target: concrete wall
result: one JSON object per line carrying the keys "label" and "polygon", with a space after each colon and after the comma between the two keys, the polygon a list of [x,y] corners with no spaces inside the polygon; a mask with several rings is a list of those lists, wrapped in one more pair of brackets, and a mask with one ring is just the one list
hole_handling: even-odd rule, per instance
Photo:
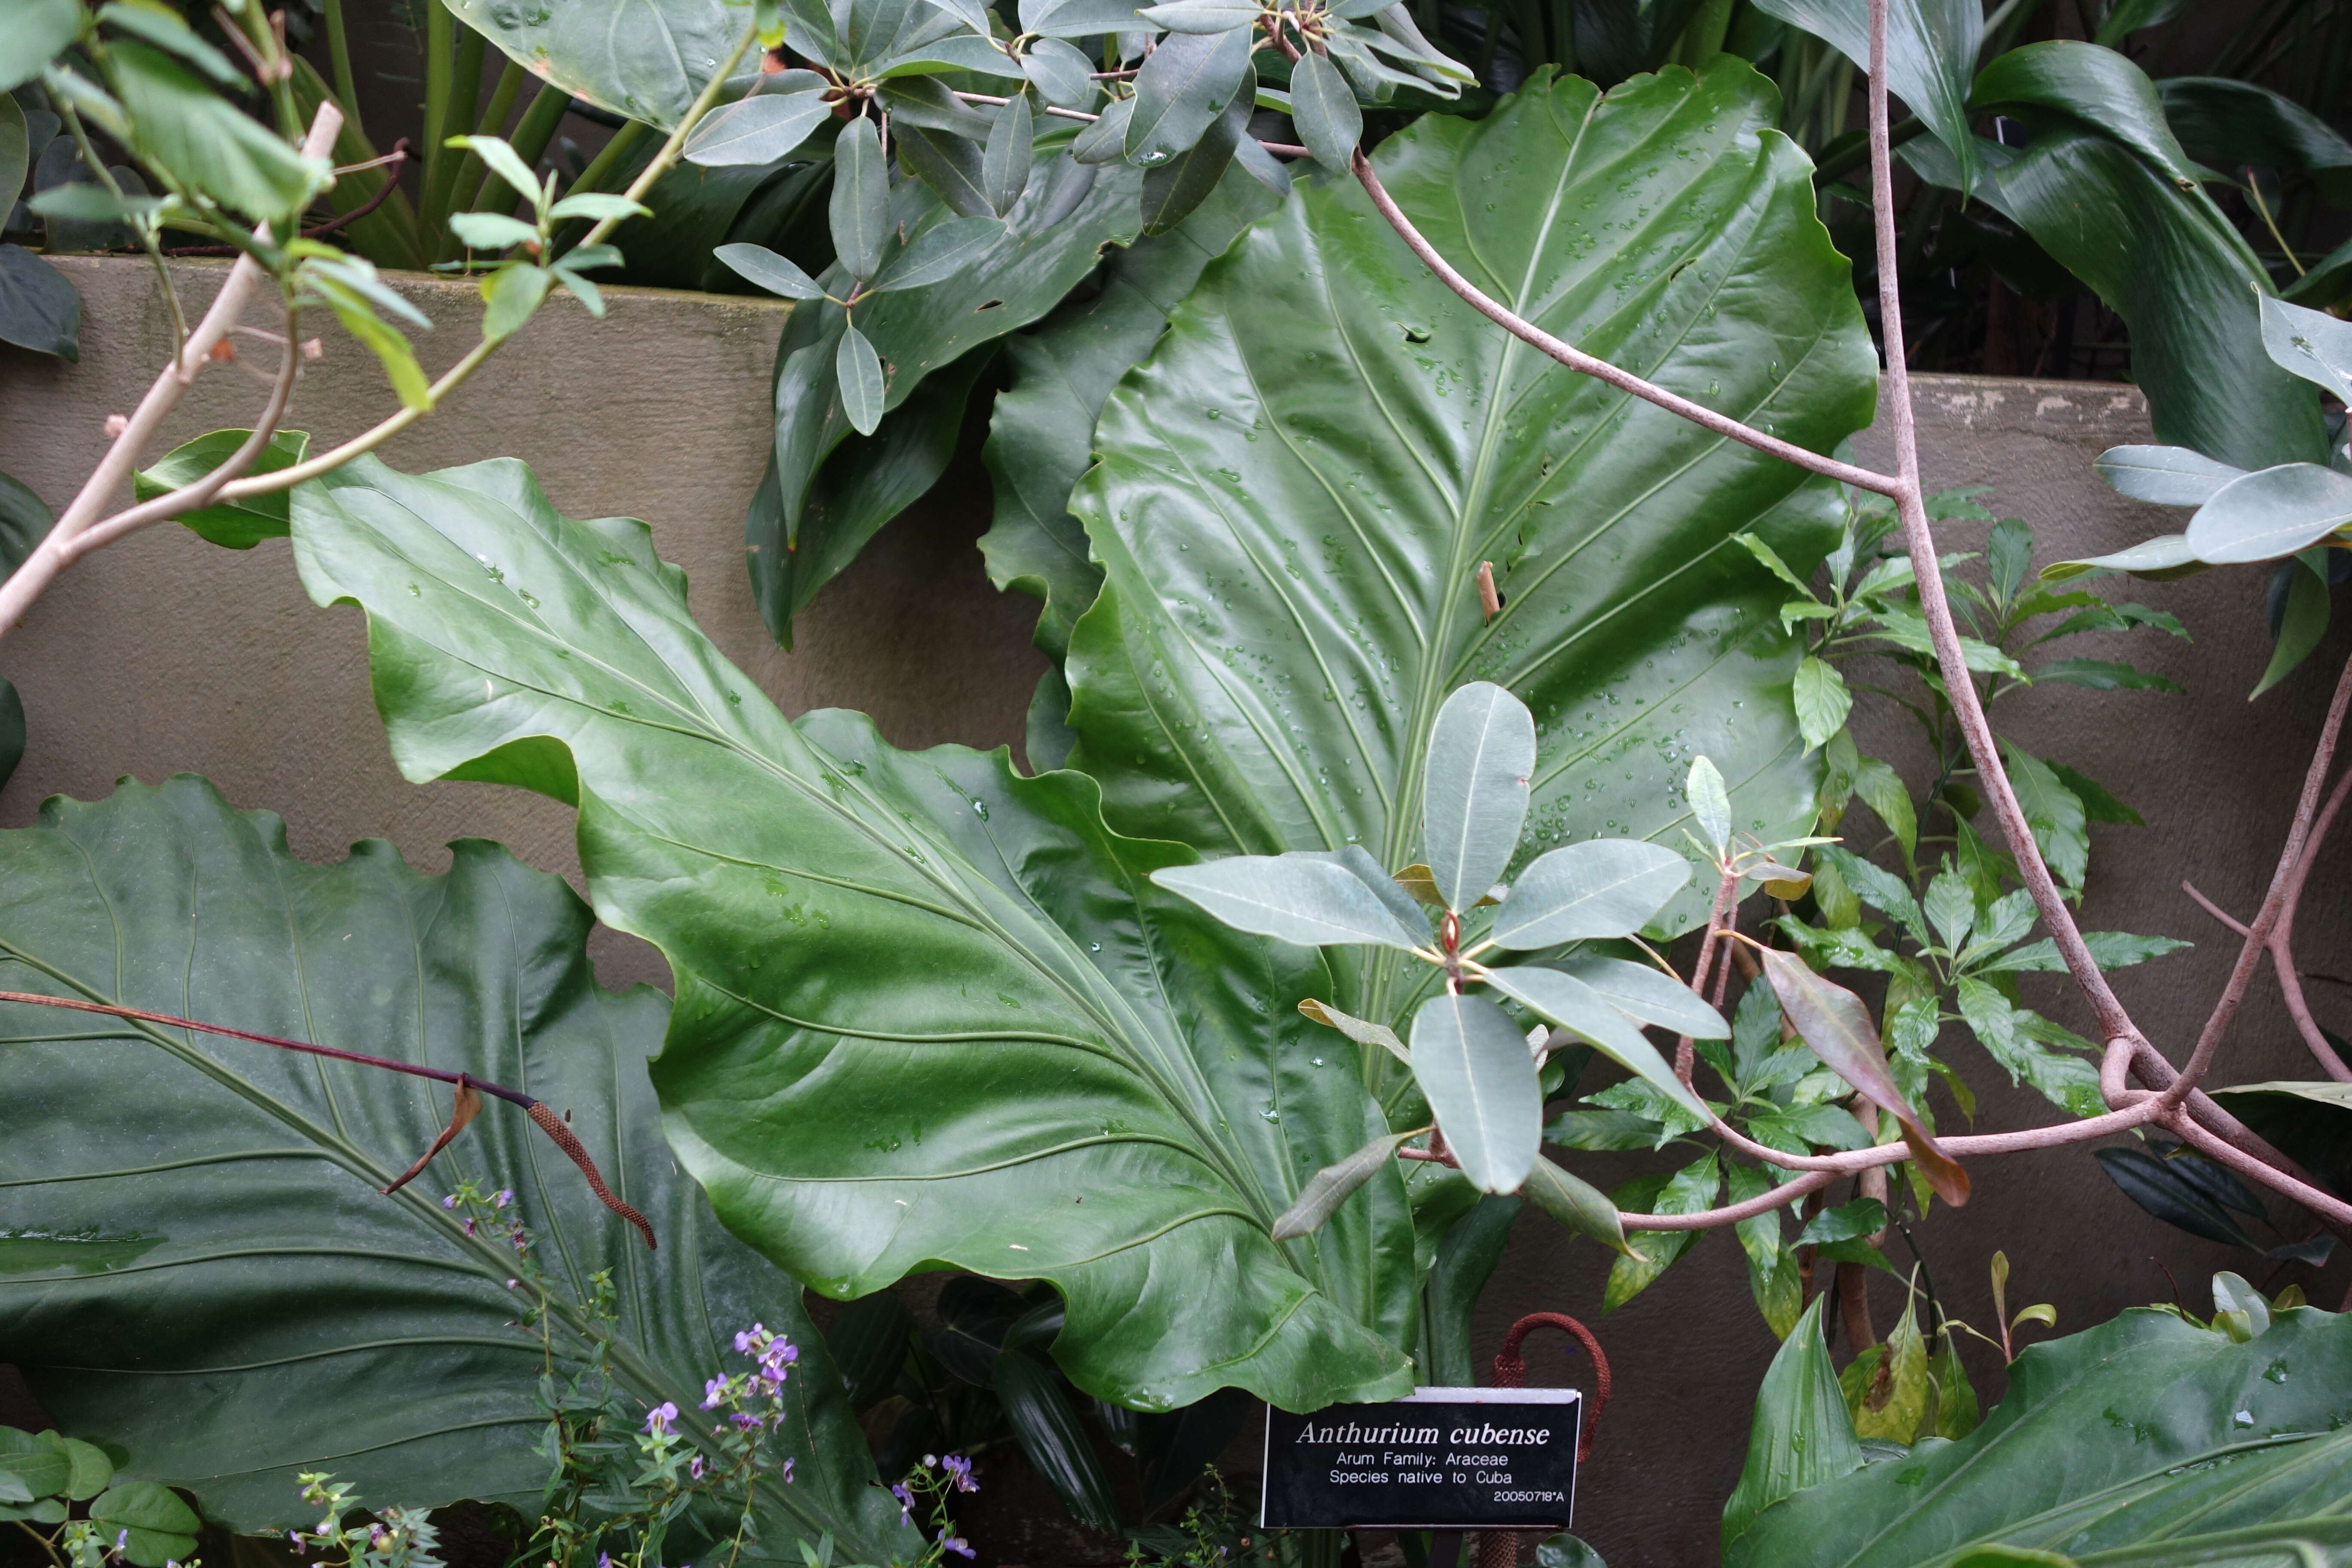
{"label": "concrete wall", "polygon": [[[519,454],[568,513],[647,517],[662,553],[689,569],[698,613],[721,647],[789,711],[838,704],[871,710],[895,742],[1016,743],[1040,659],[1028,646],[1031,602],[990,590],[972,546],[990,508],[985,480],[968,449],[935,496],[893,524],[804,618],[795,655],[771,647],[752,608],[740,562],[740,519],[764,458],[766,379],[782,309],[765,303],[616,289],[610,321],[595,324],[567,300],[384,455],[409,469]],[[299,852],[324,858],[362,836],[389,837],[418,865],[445,864],[444,840],[470,833],[502,838],[534,864],[576,876],[567,811],[490,785],[407,785],[394,773],[368,698],[357,611],[316,612],[299,588],[282,541],[239,557],[167,527],[105,551],[65,576],[0,650],[31,716],[27,759],[0,798],[0,826],[28,823],[45,795],[101,795],[118,773],[205,773],[237,804],[285,812]],[[2235,949],[2178,890],[2184,876],[2228,909],[2249,911],[2260,897],[2345,640],[2336,637],[2289,686],[2250,706],[2244,699],[2266,660],[2259,573],[2219,572],[2126,594],[2181,616],[2197,640],[2083,638],[2066,652],[2132,658],[2179,679],[2188,696],[2036,689],[2006,701],[2000,721],[2029,747],[2098,778],[2147,815],[2146,828],[2096,827],[2090,925],[2172,934],[2200,944],[2116,983],[2152,1037],[2178,1057],[2194,1035]],[[1618,1393],[1580,1497],[1585,1531],[1615,1568],[1712,1562],[1717,1514],[1741,1461],[1751,1395],[1774,1343],[1752,1310],[1737,1244],[1717,1234],[1618,1315],[1598,1318],[1602,1255],[1528,1221],[1486,1299],[1479,1350],[1489,1355],[1511,1318],[1542,1307],[1588,1317],[1612,1355]],[[2213,1268],[2244,1263],[2147,1220],[2074,1152],[1979,1163],[1975,1203],[1933,1215],[1920,1240],[1945,1299],[1990,1330],[1985,1260],[1999,1247],[2015,1262],[2011,1301],[2054,1300],[2066,1331],[2168,1294],[2161,1257],[2194,1307]],[[2088,458],[2107,445],[2147,437],[2144,405],[2128,387],[1931,378],[1921,385],[1922,439],[1931,484],[1992,484],[1995,510],[2032,521],[2048,558],[2108,550],[2178,523],[2117,500],[2088,472]],[[149,274],[127,261],[66,261],[87,301],[83,363],[73,368],[0,349],[0,463],[59,507],[103,447],[102,416],[131,406],[168,343]],[[373,362],[332,333],[292,421],[327,440],[354,433],[389,406]],[[2225,1081],[2310,1076],[2273,996],[2259,984],[2221,1062]],[[2302,957],[2306,969],[2347,975],[2346,896],[2333,857],[2304,901]],[[170,427],[173,440],[247,419],[258,386],[233,370],[205,375]],[[427,366],[470,342],[471,295],[454,284],[403,283],[439,321]],[[2027,1126],[2053,1114],[2033,1096],[1987,1093],[1979,1127]],[[652,952],[612,938],[601,956],[608,981],[657,977]],[[1900,721],[1864,700],[1866,749],[1903,758]],[[1643,1156],[1595,1156],[1585,1163],[1605,1185],[1653,1166]],[[2038,985],[2053,1015],[2082,1028],[2087,1021],[2054,980]],[[2352,1022],[2352,995],[2317,984],[2321,1017]],[[1951,1046],[1980,1089],[1997,1077],[1966,1045]],[[1572,1375],[1556,1351],[1537,1350],[1538,1381]],[[1985,524],[1947,526],[1950,549],[1980,546]],[[1996,1356],[1971,1357],[1988,1400],[2000,1391]],[[191,298],[207,298],[219,269],[188,264]],[[1875,432],[1859,443],[1865,460],[1892,462]],[[2342,1294],[2340,1263],[2320,1300]]]}

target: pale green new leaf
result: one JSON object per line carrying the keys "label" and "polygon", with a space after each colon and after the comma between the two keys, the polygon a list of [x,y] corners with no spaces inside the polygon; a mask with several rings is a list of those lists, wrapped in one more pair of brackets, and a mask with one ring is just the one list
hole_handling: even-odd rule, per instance
{"label": "pale green new leaf", "polygon": [[1823,659],[1809,655],[1800,665],[1793,681],[1793,697],[1798,725],[1808,750],[1822,745],[1843,727],[1853,704],[1853,699],[1839,670]]}
{"label": "pale green new leaf", "polygon": [[675,974],[679,1003],[654,1074],[673,1149],[733,1231],[835,1297],[868,1295],[913,1269],[949,1267],[1054,1284],[1068,1307],[1055,1360],[1090,1394],[1161,1410],[1234,1384],[1297,1409],[1400,1394],[1408,1385],[1418,1280],[1402,1179],[1381,1173],[1311,1237],[1277,1245],[1269,1232],[1317,1172],[1390,1131],[1352,1059],[1296,1010],[1331,980],[1314,953],[1238,935],[1149,879],[1192,853],[1105,830],[1093,782],[1072,772],[1020,778],[1003,752],[894,751],[858,716],[823,712],[792,724],[692,625],[680,574],[655,559],[643,524],[563,519],[520,465],[500,461],[412,479],[366,458],[295,492],[295,557],[314,599],[362,604],[394,761],[411,779],[458,776],[519,784],[577,804],[588,889],[605,922],[657,944]]}

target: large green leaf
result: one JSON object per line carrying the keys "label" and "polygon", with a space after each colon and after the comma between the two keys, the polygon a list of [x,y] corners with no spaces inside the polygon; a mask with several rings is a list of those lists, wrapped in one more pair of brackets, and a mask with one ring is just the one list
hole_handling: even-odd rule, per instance
{"label": "large green leaf", "polygon": [[1277,1246],[1269,1231],[1315,1173],[1387,1130],[1347,1050],[1296,1011],[1329,979],[1315,952],[1244,938],[1147,878],[1191,851],[1114,835],[1101,825],[1096,785],[1075,773],[1020,779],[1003,752],[895,752],[859,716],[827,712],[788,723],[692,624],[678,572],[655,560],[642,523],[562,518],[520,464],[503,460],[413,479],[365,459],[295,492],[294,544],[306,585],[320,602],[354,600],[368,611],[377,700],[404,773],[513,783],[578,803],[582,860],[601,917],[662,947],[677,980],[678,1002],[655,1075],[672,1145],[730,1227],[830,1295],[860,1297],[914,1269],[944,1266],[1055,1283],[1068,1303],[1057,1360],[1089,1394],[1143,1408],[1166,1408],[1234,1384],[1296,1409],[1402,1393],[1416,1316],[1412,1228],[1401,1177],[1389,1167],[1313,1237]]}
{"label": "large green leaf", "polygon": [[[927,380],[979,347],[1031,322],[1053,308],[1093,266],[1104,247],[1136,237],[1140,174],[1133,169],[1075,164],[1063,155],[1059,139],[1039,153],[1025,192],[1009,216],[1003,235],[947,279],[927,287],[877,293],[858,304],[855,321],[886,366],[885,416],[898,412]],[[772,635],[788,643],[791,620],[881,526],[910,500],[899,486],[870,486],[877,501],[819,510],[813,505],[820,473],[855,432],[842,402],[835,367],[845,314],[831,303],[812,300],[794,311],[779,343],[776,377],[775,475],[748,514],[746,531],[754,595]],[[893,228],[911,243],[926,229],[957,216],[927,184],[907,178],[892,193]],[[837,265],[819,279],[837,299],[848,296],[850,280]]]}
{"label": "large green leaf", "polygon": [[420,875],[379,840],[327,867],[294,859],[277,816],[232,811],[205,781],[185,774],[155,788],[128,783],[98,805],[52,799],[37,827],[0,834],[0,985],[97,999],[460,1070],[533,1094],[564,1113],[615,1190],[650,1218],[662,1245],[651,1253],[516,1108],[493,1100],[424,1176],[392,1198],[378,1195],[449,1120],[445,1086],[238,1041],[16,1004],[0,1017],[0,1227],[89,1243],[91,1260],[57,1254],[0,1271],[0,1340],[62,1427],[126,1446],[126,1474],[192,1488],[215,1520],[247,1531],[302,1517],[296,1471],[330,1468],[375,1503],[499,1498],[535,1512],[541,1479],[539,1335],[520,1325],[512,1253],[438,1201],[460,1178],[511,1191],[554,1291],[560,1363],[583,1353],[573,1331],[592,1270],[611,1269],[618,1293],[614,1373],[631,1403],[698,1405],[705,1379],[742,1366],[727,1342],[756,1319],[803,1344],[803,1373],[791,1384],[797,1482],[761,1489],[769,1556],[828,1528],[866,1558],[908,1546],[791,1279],[724,1232],[664,1148],[644,1060],[659,1044],[667,1006],[649,988],[609,994],[595,985],[583,949],[590,913],[564,885],[482,840],[459,841],[447,875]]}
{"label": "large green leaf", "polygon": [[[631,0],[611,5],[567,4],[558,0],[425,0],[441,5],[552,86],[617,113],[668,130],[674,128],[750,25],[749,8],[728,0]],[[748,88],[758,80],[759,58],[745,59],[731,89]]]}
{"label": "large green leaf", "polygon": [[[1439,704],[1467,679],[1494,680],[1528,703],[1540,732],[1525,855],[1572,838],[1643,835],[1679,844],[1680,789],[1694,752],[1712,756],[1731,778],[1741,828],[1777,829],[1810,816],[1812,781],[1788,695],[1799,652],[1773,618],[1785,592],[1731,536],[1755,529],[1802,571],[1834,540],[1835,497],[1800,473],[1563,369],[1473,313],[1414,259],[1351,183],[1297,195],[1209,268],[1152,355],[1111,395],[1097,433],[1100,461],[1074,496],[1107,580],[1071,638],[1073,765],[1100,778],[1114,826],[1174,836],[1212,852],[1362,846],[1391,870],[1418,859],[1423,752]],[[1488,291],[1549,331],[1713,405],[1824,450],[1870,417],[1874,377],[1847,268],[1816,220],[1805,160],[1774,130],[1773,89],[1743,61],[1723,56],[1697,75],[1672,67],[1601,96],[1585,81],[1541,77],[1481,122],[1432,115],[1383,143],[1375,160],[1391,193],[1436,246]],[[1346,1013],[1396,1024],[1408,999],[1383,957],[1333,999]],[[1475,573],[1490,559],[1507,605],[1483,625]],[[1699,912],[1688,896],[1661,919],[1679,927]]]}
{"label": "large green leaf", "polygon": [[1178,228],[1108,255],[1093,296],[1067,300],[1032,331],[1005,340],[1011,383],[993,403],[989,438],[982,454],[995,486],[993,526],[979,542],[997,587],[1018,587],[1044,600],[1035,642],[1057,659],[1066,651],[1071,626],[1092,602],[1102,574],[1090,556],[1084,530],[1068,510],[1071,489],[1093,461],[1093,431],[1103,405],[1119,378],[1146,357],[1208,262],[1227,248],[1243,226],[1274,207],[1272,194],[1237,165],[1229,169],[1217,188]]}
{"label": "large green leaf", "polygon": [[1767,1509],[1727,1552],[1727,1568],[1931,1568],[1994,1542],[2102,1562],[2101,1552],[2126,1553],[2127,1561],[2173,1563],[2337,1562],[2285,1552],[2207,1557],[2203,1542],[2244,1530],[2345,1513],[2352,1505],[2352,1431],[2342,1430],[2345,1390],[2352,1377],[2352,1318],[2305,1308],[2278,1313],[2268,1331],[2242,1344],[2161,1309],[2136,1309],[2084,1333],[2028,1347],[2012,1365],[2007,1396],[1971,1435],[1953,1443],[1923,1444],[1907,1458],[1878,1461]]}
{"label": "large green leaf", "polygon": [[1727,1549],[1747,1531],[1760,1512],[1791,1495],[1847,1475],[1861,1466],[1863,1456],[1826,1343],[1821,1320],[1828,1296],[1817,1295],[1785,1339],[1759,1387],[1746,1462],[1736,1489],[1725,1506],[1722,1536]]}

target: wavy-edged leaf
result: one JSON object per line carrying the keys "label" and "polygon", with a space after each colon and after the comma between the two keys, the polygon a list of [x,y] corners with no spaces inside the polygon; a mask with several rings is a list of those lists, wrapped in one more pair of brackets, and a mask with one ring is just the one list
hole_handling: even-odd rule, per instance
{"label": "wavy-edged leaf", "polygon": [[[1559,367],[1499,331],[1429,276],[1349,182],[1302,189],[1205,272],[1164,340],[1107,402],[1096,436],[1100,459],[1072,499],[1107,578],[1070,639],[1072,763],[1101,780],[1111,821],[1217,850],[1260,852],[1360,843],[1388,868],[1419,862],[1425,742],[1444,698],[1471,679],[1504,686],[1537,713],[1540,737],[1521,856],[1607,833],[1680,841],[1679,784],[1693,750],[1723,762],[1748,818],[1779,829],[1810,817],[1814,781],[1785,698],[1799,650],[1777,627],[1780,586],[1732,536],[1756,530],[1805,571],[1836,538],[1832,493]],[[1727,56],[1696,75],[1674,67],[1601,98],[1586,82],[1540,77],[1482,121],[1430,115],[1382,143],[1373,159],[1391,194],[1435,245],[1502,300],[1569,340],[1809,445],[1828,447],[1868,415],[1872,371],[1844,262],[1827,246],[1802,162],[1775,135],[1770,86]],[[1334,1005],[1394,1024],[1412,999],[1396,964],[1339,954],[1349,970]],[[1475,574],[1490,559],[1507,602],[1490,625],[1482,619]],[[1688,897],[1658,918],[1677,931],[1702,911]]]}
{"label": "wavy-edged leaf", "polygon": [[1536,1159],[1540,1142],[1542,1099],[1536,1068],[1521,1032],[1494,1003],[1482,997],[1446,994],[1430,998],[1416,1011],[1410,1037],[1414,1075],[1465,1176],[1483,1192],[1510,1192],[1519,1189]]}
{"label": "wavy-edged leaf", "polygon": [[[2352,1432],[2332,1429],[2352,1361],[2352,1317],[2304,1309],[2282,1313],[2263,1338],[2244,1344],[2186,1321],[2169,1310],[2131,1309],[2096,1329],[2026,1347],[2011,1367],[2008,1394],[1970,1435],[1949,1444],[1921,1445],[1906,1458],[1874,1463],[1792,1495],[1760,1515],[1727,1552],[1727,1568],[1894,1568],[1966,1560],[1971,1550],[2000,1545],[2104,1563],[2336,1563],[2342,1558],[2261,1546],[2305,1533],[2341,1551],[2352,1535],[2336,1517],[2352,1502]],[[2288,1370],[2284,1381],[2263,1376],[2274,1365]]]}
{"label": "wavy-edged leaf", "polygon": [[655,559],[643,524],[562,518],[520,464],[502,460],[414,479],[366,459],[295,492],[295,555],[314,599],[357,601],[368,612],[379,706],[404,774],[508,782],[576,802],[588,888],[606,922],[656,942],[670,963],[680,999],[654,1074],[673,1147],[731,1228],[832,1296],[854,1298],[938,1264],[1055,1285],[1068,1306],[1055,1360],[1088,1393],[1140,1409],[1166,1409],[1232,1384],[1297,1409],[1402,1392],[1414,1313],[1412,1227],[1401,1177],[1381,1176],[1311,1239],[1277,1246],[1268,1232],[1315,1172],[1388,1130],[1353,1063],[1295,1010],[1329,979],[1313,954],[1238,936],[1149,879],[1192,854],[1105,830],[1093,782],[1072,772],[1020,778],[1003,752],[894,751],[858,716],[826,711],[790,724],[691,623],[680,574]]}
{"label": "wavy-edged leaf", "polygon": [[1583,939],[1628,937],[1652,922],[1690,879],[1690,863],[1671,848],[1642,840],[1609,838],[1573,843],[1544,853],[1528,866],[1514,883],[1489,931],[1491,940],[1507,948],[1530,952]]}
{"label": "wavy-edged leaf", "polygon": [[1119,378],[1147,355],[1208,262],[1226,249],[1244,226],[1272,209],[1274,199],[1256,183],[1230,168],[1213,193],[1175,229],[1109,253],[1101,266],[1099,291],[1088,299],[1068,300],[1033,330],[1005,340],[1011,383],[995,399],[983,457],[995,488],[994,522],[980,542],[991,579],[1000,588],[1017,587],[1044,600],[1034,641],[1058,661],[1076,619],[1091,604],[1101,578],[1080,522],[1068,511],[1072,489],[1093,461],[1094,428],[1104,403]]}
{"label": "wavy-edged leaf", "polygon": [[[759,1489],[772,1554],[822,1529],[877,1555],[907,1545],[800,1305],[800,1286],[721,1229],[695,1184],[675,1172],[645,1070],[668,1009],[654,991],[602,992],[586,960],[589,911],[562,883],[481,840],[460,840],[446,875],[418,874],[380,840],[325,867],[293,858],[278,817],[232,811],[207,783],[185,774],[155,788],[128,783],[97,805],[52,799],[39,826],[0,835],[0,947],[7,988],[105,1000],[454,1069],[530,1092],[564,1113],[619,1195],[650,1217],[662,1247],[650,1253],[513,1106],[495,1105],[418,1181],[390,1199],[377,1194],[449,1119],[446,1086],[234,1040],[15,1005],[0,1061],[0,1226],[57,1234],[121,1229],[128,1215],[153,1233],[134,1260],[84,1271],[68,1264],[0,1275],[0,1332],[41,1402],[63,1425],[125,1445],[124,1477],[191,1487],[218,1522],[262,1531],[302,1515],[295,1473],[323,1461],[367,1495],[425,1506],[471,1497],[536,1508],[546,1464],[533,1450],[542,1345],[519,1318],[512,1250],[441,1207],[457,1179],[510,1190],[552,1283],[558,1369],[578,1367],[589,1272],[610,1268],[618,1291],[614,1371],[627,1399],[693,1406],[707,1378],[742,1367],[727,1339],[758,1319],[804,1346],[791,1395],[799,1480]],[[400,1390],[399,1397],[345,1398],[350,1387]]]}

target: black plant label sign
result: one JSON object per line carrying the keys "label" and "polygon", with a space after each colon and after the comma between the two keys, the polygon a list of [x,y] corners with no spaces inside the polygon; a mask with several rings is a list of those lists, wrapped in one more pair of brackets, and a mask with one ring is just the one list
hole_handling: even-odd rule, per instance
{"label": "black plant label sign", "polygon": [[1261,1524],[1268,1528],[1370,1527],[1412,1529],[1567,1529],[1571,1522],[1581,1395],[1574,1389],[1424,1388],[1396,1403],[1333,1405],[1307,1415],[1268,1408]]}

